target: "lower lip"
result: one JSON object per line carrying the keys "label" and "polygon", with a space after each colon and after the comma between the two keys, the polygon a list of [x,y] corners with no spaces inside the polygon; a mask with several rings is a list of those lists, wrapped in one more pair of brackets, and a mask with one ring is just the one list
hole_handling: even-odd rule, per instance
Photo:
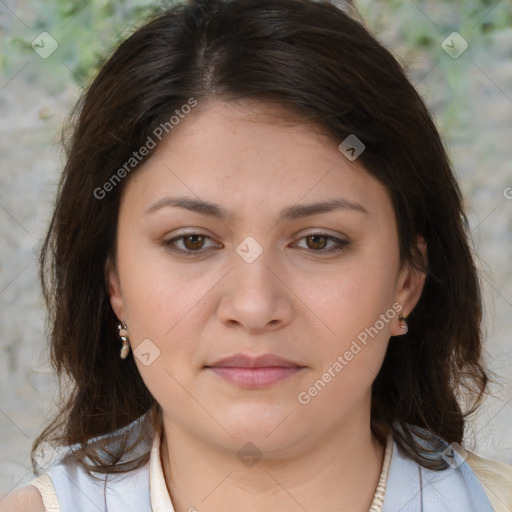
{"label": "lower lip", "polygon": [[234,383],[246,388],[260,388],[268,386],[297,374],[304,367],[271,367],[253,368],[231,367],[225,367],[220,366],[216,367],[207,367],[221,377]]}

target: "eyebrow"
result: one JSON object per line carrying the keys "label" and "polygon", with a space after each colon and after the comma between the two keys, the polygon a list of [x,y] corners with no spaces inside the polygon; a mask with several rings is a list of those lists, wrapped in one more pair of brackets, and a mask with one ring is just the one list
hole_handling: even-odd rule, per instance
{"label": "eyebrow", "polygon": [[[310,216],[342,209],[360,212],[365,214],[369,214],[368,210],[358,203],[342,198],[336,198],[304,205],[295,205],[282,209],[279,215],[279,220],[293,220]],[[194,198],[183,196],[176,196],[172,197],[165,197],[152,204],[145,212],[147,215],[165,207],[179,207],[190,211],[224,220],[231,220],[235,216],[230,212],[218,204],[213,203]]]}

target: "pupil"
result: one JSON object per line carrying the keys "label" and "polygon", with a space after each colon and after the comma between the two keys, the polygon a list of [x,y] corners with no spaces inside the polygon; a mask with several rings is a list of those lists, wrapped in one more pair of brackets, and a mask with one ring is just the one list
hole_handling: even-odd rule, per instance
{"label": "pupil", "polygon": [[190,241],[192,246],[193,247],[189,247],[186,243],[188,249],[198,249],[197,245],[201,245],[202,240],[203,236],[201,235],[190,235],[185,238],[186,242]]}
{"label": "pupil", "polygon": [[[324,243],[319,245],[321,246],[320,247],[316,246],[315,248],[323,248],[325,245],[325,237],[320,235],[313,235],[309,237],[312,241],[313,239],[313,244],[317,244],[318,243],[318,239],[323,239],[324,241]],[[314,241],[317,240],[316,242]]]}

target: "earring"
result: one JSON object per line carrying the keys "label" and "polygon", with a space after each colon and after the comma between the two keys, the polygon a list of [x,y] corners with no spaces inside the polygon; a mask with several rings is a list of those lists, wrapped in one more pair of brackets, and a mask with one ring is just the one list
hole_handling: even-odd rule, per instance
{"label": "earring", "polygon": [[406,317],[400,315],[399,318],[401,326],[402,332],[403,330],[402,334],[407,334],[408,330],[408,326],[406,321]]}
{"label": "earring", "polygon": [[123,320],[117,326],[118,331],[118,335],[122,342],[122,347],[120,353],[121,359],[126,359],[130,351],[130,345],[127,336],[128,335],[127,331],[127,327]]}

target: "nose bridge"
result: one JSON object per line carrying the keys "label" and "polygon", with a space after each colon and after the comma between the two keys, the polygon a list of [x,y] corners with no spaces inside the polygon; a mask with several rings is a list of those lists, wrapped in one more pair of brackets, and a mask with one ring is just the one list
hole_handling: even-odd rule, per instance
{"label": "nose bridge", "polygon": [[221,300],[219,315],[224,322],[241,324],[252,330],[262,329],[269,324],[279,324],[290,321],[292,309],[287,293],[287,289],[276,276],[279,272],[277,259],[273,257],[274,250],[257,241],[255,237],[247,236],[236,248],[236,256],[233,270],[229,274],[229,283]]}
{"label": "nose bridge", "polygon": [[254,236],[247,236],[236,248],[237,258],[235,258],[235,288],[247,290],[258,288],[258,292],[269,291],[274,293],[275,284],[275,269],[272,273],[271,268],[276,266],[276,259],[273,258],[274,250],[268,244],[268,239],[264,242],[260,236],[260,243]]}

